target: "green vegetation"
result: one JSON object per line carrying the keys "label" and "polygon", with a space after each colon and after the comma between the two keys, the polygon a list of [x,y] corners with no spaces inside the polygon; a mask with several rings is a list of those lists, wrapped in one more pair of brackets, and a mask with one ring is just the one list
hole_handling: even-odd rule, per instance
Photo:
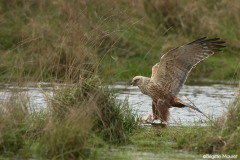
{"label": "green vegetation", "polygon": [[[0,158],[33,159],[82,159],[99,157],[108,148],[134,147],[130,151],[154,153],[188,151],[194,160],[194,153],[225,153],[240,154],[239,124],[240,120],[240,99],[238,95],[225,116],[213,121],[206,127],[195,126],[191,127],[182,126],[165,128],[156,128],[140,127],[136,121],[137,117],[131,110],[127,102],[121,102],[117,101],[112,91],[104,87],[106,83],[123,80],[130,80],[135,74],[150,75],[152,65],[157,62],[161,54],[167,50],[203,36],[223,38],[227,43],[227,48],[198,65],[198,66],[190,76],[190,80],[207,78],[211,80],[240,80],[240,45],[240,1],[208,0],[195,1],[191,4],[186,0],[176,1],[172,0],[164,1],[145,0],[139,1],[121,0],[117,1],[103,0],[74,1],[54,0],[9,0],[0,2],[1,23],[0,28],[0,81],[5,82],[15,82],[21,88],[25,82],[38,81],[45,81],[52,82],[53,97],[46,96],[48,103],[48,109],[40,112],[32,112],[27,95],[17,89],[6,101],[1,99],[0,108]],[[56,86],[54,82],[64,82],[67,86]]]}
{"label": "green vegetation", "polygon": [[219,81],[224,80],[234,80],[239,79],[240,43],[240,8],[239,10],[240,2],[236,0],[234,1],[214,0],[210,2],[207,0],[197,1],[190,3],[185,0],[177,1],[172,0],[164,1],[147,0],[129,2],[128,0],[121,0],[113,2],[109,0],[70,1],[58,0],[54,1],[44,0],[11,0],[0,2],[1,23],[0,28],[0,51],[1,55],[0,64],[0,77],[2,80],[15,81],[21,79],[48,81],[52,80],[59,81],[67,81],[70,79],[76,81],[81,77],[85,77],[90,73],[98,72],[102,79],[109,81],[130,80],[135,74],[150,75],[152,65],[156,63],[161,55],[169,49],[183,44],[203,36],[214,37],[219,37],[223,39],[227,42],[227,47],[222,53],[213,56],[202,63],[199,64],[197,68],[193,70],[189,80],[206,78]]}
{"label": "green vegetation", "polygon": [[1,106],[0,127],[0,131],[1,135],[0,140],[0,154],[5,157],[23,158],[64,159],[68,158],[73,159],[82,159],[87,157],[94,148],[103,146],[109,144],[122,144],[129,141],[129,135],[134,129],[138,128],[135,114],[132,112],[127,103],[121,103],[117,101],[112,93],[107,88],[99,88],[96,80],[91,79],[82,82],[78,85],[69,86],[58,89],[54,92],[55,96],[52,98],[49,97],[49,108],[47,111],[30,113],[29,109],[28,102],[24,95],[13,95],[5,105]]}

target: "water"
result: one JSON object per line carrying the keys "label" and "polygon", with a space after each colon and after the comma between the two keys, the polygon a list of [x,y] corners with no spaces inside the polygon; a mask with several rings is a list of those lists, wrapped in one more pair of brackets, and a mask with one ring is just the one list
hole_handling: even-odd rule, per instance
{"label": "water", "polygon": [[16,94],[22,96],[16,96],[16,98],[27,98],[29,103],[28,106],[30,107],[30,111],[43,111],[47,109],[47,98],[45,97],[49,96],[52,97],[53,95],[53,89],[50,83],[45,83],[39,82],[41,83],[29,83],[23,87],[19,87],[13,84],[14,85],[6,84],[0,84],[0,104],[2,104],[6,102]]}
{"label": "water", "polygon": [[[228,105],[233,101],[237,88],[236,86],[217,84],[205,86],[190,85],[185,85],[182,89],[179,94],[179,98],[186,102],[190,104],[192,103],[196,106],[202,111],[209,116],[214,118],[218,117],[223,114],[226,110]],[[1,85],[0,92],[0,102],[3,103],[6,99],[10,98],[13,92],[17,90],[17,91],[26,96],[29,100],[29,105],[31,110],[38,111],[43,110],[47,108],[47,103],[46,96],[53,96],[53,91],[51,85],[48,83],[30,83],[24,87],[19,88],[13,85]],[[130,105],[137,114],[143,116],[151,113],[151,98],[147,96],[142,94],[137,87],[131,87],[125,83],[119,83],[108,87],[118,91],[117,98],[121,100],[127,98]],[[170,125],[178,124],[180,123],[184,125],[191,125],[197,122],[201,122],[206,119],[203,115],[193,110],[186,108],[170,108]],[[63,84],[59,85],[60,88]]]}
{"label": "water", "polygon": [[[236,86],[217,84],[205,86],[191,85],[185,85],[181,90],[178,96],[181,99],[185,102],[192,104],[192,103],[202,111],[210,117],[215,118],[221,115],[226,111],[228,106],[234,99],[237,88]],[[147,96],[142,94],[138,88],[129,86],[123,83],[120,83],[109,87],[118,90],[118,98],[122,101],[127,97],[131,107],[141,116],[147,115],[152,112],[152,105],[151,107],[152,102],[151,98]],[[200,113],[195,111],[188,108],[177,108],[173,107],[175,108],[170,108],[170,125],[178,124],[180,123],[184,125],[191,125],[197,122],[202,122],[207,119]]]}

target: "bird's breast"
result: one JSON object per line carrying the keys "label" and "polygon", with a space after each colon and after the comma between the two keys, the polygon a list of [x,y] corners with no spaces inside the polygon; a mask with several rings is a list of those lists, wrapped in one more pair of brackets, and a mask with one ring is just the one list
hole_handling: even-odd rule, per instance
{"label": "bird's breast", "polygon": [[143,94],[147,95],[151,97],[153,101],[157,101],[158,99],[162,99],[164,100],[169,99],[169,94],[162,89],[161,86],[158,85],[158,84],[151,82],[147,83],[145,85],[139,86],[139,88]]}
{"label": "bird's breast", "polygon": [[164,93],[162,91],[160,87],[156,85],[152,84],[153,85],[149,85],[148,90],[148,94],[153,100],[156,99],[162,98]]}

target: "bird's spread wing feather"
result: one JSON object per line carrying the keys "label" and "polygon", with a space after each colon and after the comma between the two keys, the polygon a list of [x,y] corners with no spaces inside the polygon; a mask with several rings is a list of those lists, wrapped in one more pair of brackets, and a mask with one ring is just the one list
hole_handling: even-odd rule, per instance
{"label": "bird's spread wing feather", "polygon": [[226,47],[222,44],[226,43],[224,41],[220,41],[220,39],[218,38],[211,39],[207,39],[204,37],[187,44],[171,50],[169,51],[161,57],[160,62],[156,64],[152,67],[152,74],[151,79],[156,83],[160,85],[163,90],[169,92],[174,95],[178,94],[179,91],[186,79],[188,74],[193,67],[198,63],[216,52],[221,50],[221,48]]}

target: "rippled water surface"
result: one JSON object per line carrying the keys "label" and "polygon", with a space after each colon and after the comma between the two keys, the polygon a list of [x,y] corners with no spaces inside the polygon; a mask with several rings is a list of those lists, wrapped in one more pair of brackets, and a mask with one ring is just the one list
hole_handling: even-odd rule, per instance
{"label": "rippled water surface", "polygon": [[[192,85],[185,85],[180,92],[179,97],[184,101],[191,104],[192,103],[205,113],[211,117],[217,117],[223,114],[229,104],[233,101],[237,88],[236,86],[215,84],[215,85],[202,86]],[[29,107],[36,111],[42,110],[47,108],[46,96],[53,96],[52,87],[47,83],[34,83],[28,85],[24,87],[19,88],[13,85],[3,85],[0,90],[0,100],[4,101],[9,98],[12,93],[17,90],[25,94],[29,98],[30,102]],[[128,99],[130,106],[135,111],[141,116],[151,113],[151,99],[147,96],[142,94],[137,87],[131,87],[123,83],[119,83],[114,85],[110,85],[109,87],[117,90],[117,98],[121,100]],[[185,125],[190,125],[195,122],[207,119],[199,113],[193,110],[186,108],[170,108],[170,124],[181,123]]]}

